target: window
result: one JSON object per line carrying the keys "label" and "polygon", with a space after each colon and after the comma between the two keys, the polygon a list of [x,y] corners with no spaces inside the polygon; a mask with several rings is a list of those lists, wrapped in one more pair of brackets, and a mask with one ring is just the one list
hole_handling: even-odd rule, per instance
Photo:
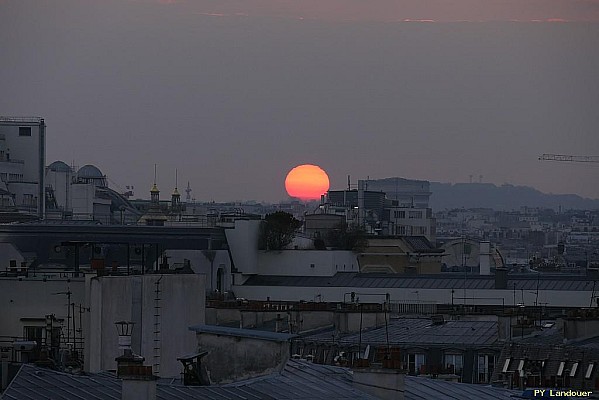
{"label": "window", "polygon": [[559,366],[558,368],[557,375],[559,377],[561,377],[564,371],[565,363],[566,362],[562,361]]}
{"label": "window", "polygon": [[44,333],[44,328],[41,326],[24,326],[23,337],[24,340],[29,341],[36,341],[37,345],[41,346]]}
{"label": "window", "polygon": [[570,373],[570,377],[575,377],[578,367],[579,362],[575,362],[572,367]]}
{"label": "window", "polygon": [[502,369],[502,373],[506,373],[508,371],[511,359],[509,358],[508,357],[505,361],[504,365]]}
{"label": "window", "polygon": [[460,354],[445,354],[445,366],[448,373],[459,375],[461,376],[463,367],[463,356]]}
{"label": "window", "polygon": [[586,371],[585,375],[585,379],[589,379],[591,378],[594,367],[594,363],[589,363],[589,364]]}
{"label": "window", "polygon": [[31,136],[31,127],[19,127],[19,136]]}
{"label": "window", "polygon": [[405,211],[394,211],[394,218],[398,219],[402,219],[405,218]]}
{"label": "window", "polygon": [[416,235],[426,235],[426,227],[413,227],[413,234]]}
{"label": "window", "polygon": [[411,219],[422,219],[423,215],[423,212],[421,211],[409,211],[408,218]]}
{"label": "window", "polygon": [[425,354],[413,353],[412,354],[408,354],[408,370],[410,374],[419,374],[422,366],[425,364]]}
{"label": "window", "polygon": [[217,280],[216,284],[218,292],[222,293],[224,290],[224,269],[225,265],[224,264],[220,264],[218,269],[217,272]]}
{"label": "window", "polygon": [[36,202],[33,195],[31,194],[24,194],[23,197],[22,201],[22,205],[27,206],[36,206]]}
{"label": "window", "polygon": [[[489,383],[495,366],[495,355],[490,355],[484,354],[486,355],[478,355],[478,383]],[[509,365],[509,359],[506,360],[506,365]],[[505,370],[505,364],[504,367]]]}

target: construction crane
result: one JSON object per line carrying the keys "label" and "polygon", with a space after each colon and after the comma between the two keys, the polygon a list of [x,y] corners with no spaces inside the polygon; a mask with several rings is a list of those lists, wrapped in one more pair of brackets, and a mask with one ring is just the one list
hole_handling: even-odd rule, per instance
{"label": "construction crane", "polygon": [[551,154],[544,154],[538,159],[545,161],[555,161],[578,162],[582,162],[599,163],[599,156],[585,156],[573,155]]}

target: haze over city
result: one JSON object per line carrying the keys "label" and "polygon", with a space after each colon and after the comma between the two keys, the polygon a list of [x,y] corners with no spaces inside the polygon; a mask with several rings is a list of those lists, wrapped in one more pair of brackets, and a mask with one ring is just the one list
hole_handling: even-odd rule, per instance
{"label": "haze over city", "polygon": [[304,163],[320,165],[329,175],[332,188],[345,188],[348,174],[354,179],[396,176],[445,182],[467,182],[470,175],[488,182],[533,186],[545,192],[577,194],[599,199],[598,165],[542,162],[536,159],[543,153],[599,155],[599,51],[599,1],[549,1],[487,2],[472,0],[444,2],[389,1],[359,2],[197,1],[57,1],[49,2],[5,0],[0,1],[0,86],[2,115],[35,115],[45,118],[47,128],[47,161],[60,160],[79,165],[95,164],[118,186],[135,185],[136,196],[147,197],[157,163],[159,188],[167,195],[173,189],[178,168],[180,189],[189,181],[198,200],[250,199],[276,201],[286,197],[283,181],[289,169]]}

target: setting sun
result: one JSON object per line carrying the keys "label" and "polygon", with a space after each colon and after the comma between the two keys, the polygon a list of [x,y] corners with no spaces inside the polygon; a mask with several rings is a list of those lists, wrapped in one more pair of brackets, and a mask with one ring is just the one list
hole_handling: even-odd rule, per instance
{"label": "setting sun", "polygon": [[325,171],[316,165],[305,164],[293,168],[287,175],[285,182],[285,187],[289,196],[298,198],[304,201],[319,199],[322,194],[326,193],[329,188],[329,178]]}

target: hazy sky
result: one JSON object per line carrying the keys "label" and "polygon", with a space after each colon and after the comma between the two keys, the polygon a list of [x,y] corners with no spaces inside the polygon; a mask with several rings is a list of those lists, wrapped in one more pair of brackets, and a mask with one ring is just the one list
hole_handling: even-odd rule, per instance
{"label": "hazy sky", "polygon": [[[154,163],[158,163],[158,185],[166,199],[174,187],[176,167],[179,171],[179,189],[190,182],[197,200],[225,200],[248,199],[276,201],[285,198],[284,179],[288,170],[301,163],[318,164],[330,174],[332,188],[344,188],[349,173],[353,179],[397,176],[446,182],[466,182],[472,174],[475,180],[533,186],[548,193],[574,193],[599,199],[599,164],[550,163],[536,160],[543,153],[599,155],[599,0],[203,0],[199,1],[87,0],[0,0],[0,115],[34,115],[44,117],[48,126],[47,163],[60,159],[78,165],[94,163],[118,186],[134,185],[137,197],[147,197],[153,178]],[[437,22],[404,22],[408,20],[433,20]]]}

